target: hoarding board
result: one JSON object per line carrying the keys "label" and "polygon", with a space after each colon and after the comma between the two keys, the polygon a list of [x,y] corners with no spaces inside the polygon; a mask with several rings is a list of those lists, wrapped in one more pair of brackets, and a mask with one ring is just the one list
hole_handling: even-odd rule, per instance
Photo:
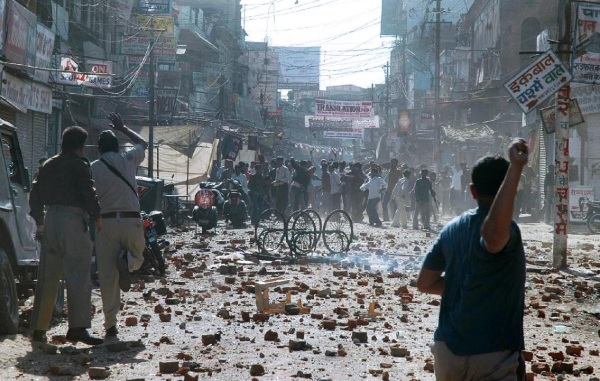
{"label": "hoarding board", "polygon": [[140,31],[135,35],[148,37],[152,36],[171,37],[175,36],[174,35],[174,18],[171,16],[162,16],[142,15],[138,15],[136,19],[138,24],[140,27]]}
{"label": "hoarding board", "polygon": [[[55,38],[54,32],[38,22],[36,33],[36,48],[37,54],[35,64],[36,67],[43,68],[50,68],[51,66],[54,46]],[[48,82],[50,71],[46,70],[37,70],[36,68],[34,76],[36,80],[44,83]]]}
{"label": "hoarding board", "polygon": [[277,54],[279,59],[279,74],[278,89],[305,90],[319,90],[320,62],[320,47],[272,47]]}
{"label": "hoarding board", "polygon": [[323,136],[324,138],[347,139],[362,139],[364,130],[359,128],[360,129],[352,129],[354,130],[348,132],[342,131],[325,131],[323,132]]}
{"label": "hoarding board", "polygon": [[535,60],[524,68],[516,75],[504,84],[505,89],[517,103],[524,113],[530,113],[535,107],[554,94],[572,79],[572,76],[553,51],[549,50],[538,56]]}
{"label": "hoarding board", "polygon": [[156,14],[169,14],[171,10],[171,0],[139,0],[138,5],[138,10],[143,13]]}
{"label": "hoarding board", "polygon": [[570,220],[574,222],[584,222],[587,216],[588,208],[587,201],[591,201],[594,200],[595,194],[595,187],[589,187],[581,186],[579,187],[570,187],[569,192],[569,202]]}
{"label": "hoarding board", "polygon": [[371,101],[343,101],[333,100],[317,99],[315,102],[315,116],[347,117],[352,118],[364,118],[373,117],[374,115],[373,105]]}
{"label": "hoarding board", "polygon": [[158,56],[163,55],[176,56],[177,39],[174,37],[159,37],[155,39],[149,37],[125,36],[122,42],[121,49],[121,53],[127,55],[145,55],[148,50],[151,43],[156,40],[153,50],[154,54]]}
{"label": "hoarding board", "polygon": [[353,129],[363,129],[380,128],[380,120],[378,115],[368,118],[354,118],[332,117],[324,117],[309,115],[305,115],[305,127],[309,128],[314,131],[329,131],[344,130],[349,131]]}
{"label": "hoarding board", "polygon": [[575,36],[573,45],[572,64],[573,82],[592,83],[600,83],[600,6],[596,4],[586,3],[578,3],[577,8],[575,30]]}

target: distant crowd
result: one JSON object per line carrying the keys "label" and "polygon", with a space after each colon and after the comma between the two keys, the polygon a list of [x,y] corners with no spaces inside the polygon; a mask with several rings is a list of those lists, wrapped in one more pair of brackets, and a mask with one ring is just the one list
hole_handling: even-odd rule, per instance
{"label": "distant crowd", "polygon": [[[468,190],[471,180],[471,171],[466,163],[457,163],[453,166],[445,165],[438,174],[425,166],[411,167],[394,159],[384,164],[339,161],[323,159],[318,163],[307,160],[284,159],[280,156],[269,161],[261,154],[257,162],[248,163],[241,161],[236,163],[226,158],[221,167],[215,160],[209,181],[221,181],[234,180],[240,183],[245,201],[250,204],[251,222],[256,225],[262,212],[268,208],[276,208],[287,217],[295,211],[310,208],[324,215],[338,209],[345,210],[356,224],[366,219],[373,226],[381,226],[389,220],[392,227],[431,229],[431,222],[436,223],[441,215],[454,216],[476,205]],[[520,185],[516,211],[531,212],[535,193],[534,176],[526,170]],[[518,219],[518,212],[513,218]]]}

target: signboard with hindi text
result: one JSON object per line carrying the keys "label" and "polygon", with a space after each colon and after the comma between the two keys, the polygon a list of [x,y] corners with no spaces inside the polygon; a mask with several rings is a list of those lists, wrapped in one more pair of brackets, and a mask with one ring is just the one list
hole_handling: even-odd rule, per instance
{"label": "signboard with hindi text", "polygon": [[570,221],[575,222],[584,222],[587,217],[588,208],[587,201],[593,201],[595,196],[595,188],[588,186],[581,186],[577,187],[569,187],[569,207]]}
{"label": "signboard with hindi text", "polygon": [[571,81],[572,76],[553,51],[549,50],[540,55],[531,63],[520,71],[512,78],[503,85],[525,114],[532,111],[538,105],[548,98],[553,95],[566,84]]}
{"label": "signboard with hindi text", "polygon": [[577,8],[575,34],[573,46],[572,65],[573,81],[584,83],[600,83],[600,5],[587,3],[578,3]]}

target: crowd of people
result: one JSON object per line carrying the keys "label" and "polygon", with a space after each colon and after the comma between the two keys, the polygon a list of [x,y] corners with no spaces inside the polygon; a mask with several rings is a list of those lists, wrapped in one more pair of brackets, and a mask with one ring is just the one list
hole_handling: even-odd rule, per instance
{"label": "crowd of people", "polygon": [[[276,208],[287,217],[295,211],[310,208],[324,215],[338,209],[346,211],[355,223],[368,222],[371,226],[381,227],[385,221],[395,228],[430,229],[443,216],[454,216],[476,206],[468,191],[471,170],[465,162],[444,166],[438,174],[426,166],[412,167],[393,159],[383,164],[339,161],[324,158],[316,164],[310,160],[299,160],[277,157],[268,162],[263,155],[259,155],[259,160],[251,163],[241,161],[237,163],[225,158],[221,167],[216,160],[213,164],[210,181],[236,180],[242,188],[243,198],[249,206],[251,224],[256,224],[262,212],[268,208]],[[531,211],[532,187],[528,177],[521,180],[518,193],[516,210]]]}
{"label": "crowd of people", "polygon": [[[268,206],[277,208],[285,214],[310,207],[325,212],[341,208],[349,212],[355,222],[363,221],[365,209],[370,225],[383,226],[378,212],[382,211],[383,221],[392,219],[392,226],[407,227],[412,212],[412,227],[430,229],[430,215],[459,213],[473,205],[477,207],[465,212],[445,226],[427,252],[416,283],[419,292],[441,295],[439,322],[432,347],[436,379],[445,381],[471,379],[524,380],[525,368],[521,352],[524,348],[523,319],[524,310],[525,256],[520,231],[513,219],[513,210],[519,211],[519,195],[523,193],[529,150],[524,140],[518,139],[509,146],[508,160],[498,157],[483,157],[470,169],[464,164],[443,168],[439,175],[424,167],[412,168],[393,159],[384,165],[328,160],[321,160],[318,168],[311,161],[277,158],[267,163],[264,156],[251,165],[226,159],[222,167],[214,166],[211,176],[214,180],[236,180],[252,206],[252,222]],[[92,242],[87,221],[95,221],[95,241],[106,338],[118,336],[117,317],[121,302],[122,276],[142,267],[144,240],[138,197],[135,188],[135,172],[145,155],[147,144],[143,138],[125,126],[120,117],[114,113],[109,115],[111,129],[102,132],[98,141],[100,159],[90,164],[83,154],[88,132],[80,127],[69,127],[63,132],[60,153],[42,164],[33,181],[30,197],[30,213],[37,223],[36,235],[42,244],[32,320],[32,339],[36,346],[45,344],[60,280],[66,279],[69,328],[65,336],[68,341],[99,345],[104,340],[90,335],[91,317],[91,275]],[[133,147],[120,152],[115,130],[134,142]],[[441,194],[441,208],[436,196]]]}

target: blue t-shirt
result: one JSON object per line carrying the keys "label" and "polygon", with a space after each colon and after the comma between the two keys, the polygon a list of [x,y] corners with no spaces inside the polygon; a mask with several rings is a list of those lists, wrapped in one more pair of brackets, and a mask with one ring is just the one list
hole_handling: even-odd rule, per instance
{"label": "blue t-shirt", "polygon": [[490,254],[483,245],[480,229],[489,210],[473,209],[464,213],[445,226],[433,244],[425,259],[423,267],[432,270],[445,272],[445,281],[439,317],[439,325],[434,335],[435,340],[444,341],[449,349],[456,355],[463,356],[481,354],[505,350],[516,351],[524,348],[523,329],[523,321],[525,277],[525,256],[520,231],[516,223],[512,222],[510,229],[510,240],[500,253]]}

